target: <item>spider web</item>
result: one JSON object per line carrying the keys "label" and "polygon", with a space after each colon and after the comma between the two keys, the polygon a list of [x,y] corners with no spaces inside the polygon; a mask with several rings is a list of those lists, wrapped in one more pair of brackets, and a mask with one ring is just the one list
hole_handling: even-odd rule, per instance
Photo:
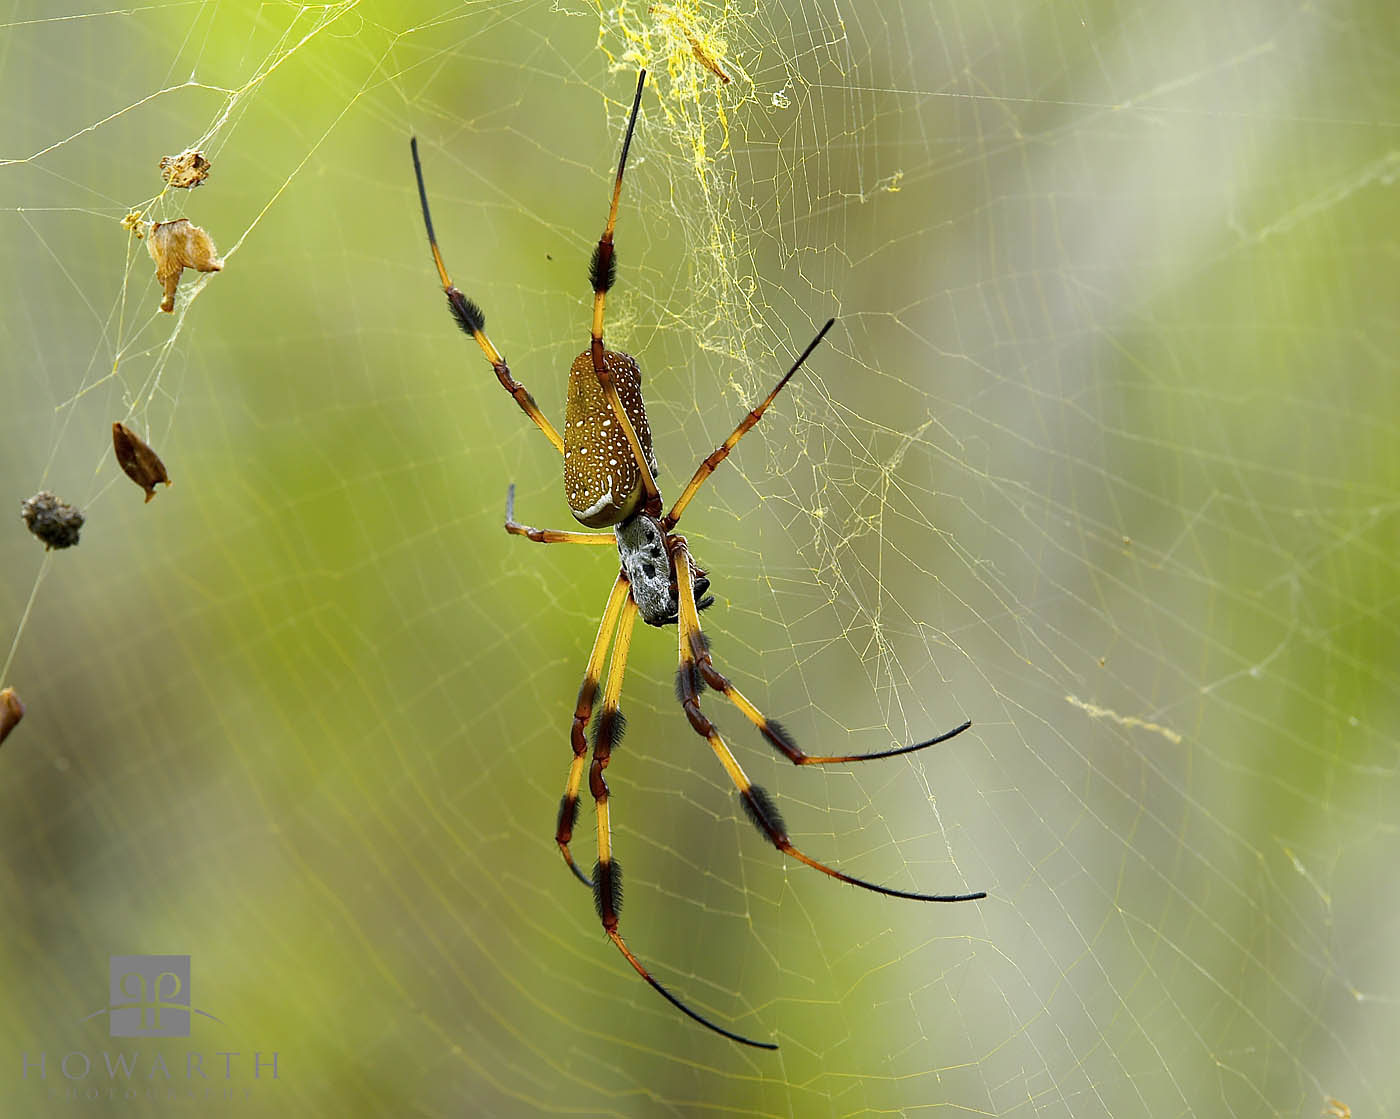
{"label": "spider web", "polygon": [[[122,1047],[92,1019],[113,953],[190,953],[199,1007],[192,1048],[279,1051],[278,1080],[236,1079],[227,1114],[268,1114],[1251,1115],[1390,1114],[1397,1109],[1396,855],[1397,223],[1400,31],[1391,5],[1355,4],[1116,5],[583,3],[240,5],[178,0],[88,11],[17,2],[0,21],[0,214],[8,275],[0,467],[8,503],[47,487],[88,512],[81,547],[45,556],[15,523],[0,541],[1,676],[30,710],[3,750],[7,1114],[181,1113],[194,1086],[56,1074],[63,1052]],[[587,272],[637,66],[652,70],[624,193],[608,339],[640,357],[665,490],[672,495],[831,313],[838,327],[686,514],[685,531],[720,600],[705,617],[720,667],[811,751],[883,750],[973,719],[973,730],[931,751],[861,767],[793,770],[711,695],[706,708],[812,856],[901,889],[988,890],[982,903],[929,907],[854,892],[777,856],[746,823],[723,773],[671,698],[674,636],[639,633],[623,698],[631,728],[611,767],[616,853],[627,874],[622,932],[657,975],[701,1011],[781,1050],[745,1051],[695,1028],[641,984],[600,934],[590,900],[559,864],[550,832],[568,761],[567,720],[613,568],[605,550],[538,547],[499,531],[507,482],[527,523],[569,528],[555,457],[444,314],[421,231],[405,140],[417,133],[447,264],[548,416],[562,417],[565,368],[586,339]],[[184,277],[174,315],[163,316],[148,254],[119,224],[130,211],[204,225],[228,261],[222,274]],[[113,466],[107,432],[118,418],[152,442],[176,481],[147,507]],[[203,188],[161,193],[156,161],[192,147],[214,163]],[[574,848],[591,862],[587,805]],[[47,1051],[46,1081],[20,1060]]]}

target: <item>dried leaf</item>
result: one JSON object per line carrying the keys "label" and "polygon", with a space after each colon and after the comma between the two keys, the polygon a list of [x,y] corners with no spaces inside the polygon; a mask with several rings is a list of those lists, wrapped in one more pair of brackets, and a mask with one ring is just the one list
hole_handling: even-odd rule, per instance
{"label": "dried leaf", "polygon": [[155,484],[162,483],[169,487],[171,483],[162,460],[150,446],[119,422],[113,422],[113,441],[116,458],[123,472],[146,491],[146,503],[155,496]]}
{"label": "dried leaf", "polygon": [[21,720],[25,712],[24,706],[13,689],[8,687],[0,691],[0,743],[3,743],[7,736]]}
{"label": "dried leaf", "polygon": [[167,222],[156,222],[151,225],[147,240],[148,251],[156,265],[156,275],[164,290],[164,298],[160,306],[161,312],[173,312],[175,294],[183,269],[190,267],[202,272],[221,271],[224,264],[207,232],[183,218]]}
{"label": "dried leaf", "polygon": [[80,530],[85,520],[84,516],[78,509],[59,500],[51,491],[41,491],[22,503],[21,514],[30,532],[47,545],[47,549],[64,549],[78,544]]}
{"label": "dried leaf", "polygon": [[212,165],[198,150],[187,150],[177,155],[164,157],[160,160],[159,167],[166,182],[173,188],[189,189],[200,186],[208,176]]}

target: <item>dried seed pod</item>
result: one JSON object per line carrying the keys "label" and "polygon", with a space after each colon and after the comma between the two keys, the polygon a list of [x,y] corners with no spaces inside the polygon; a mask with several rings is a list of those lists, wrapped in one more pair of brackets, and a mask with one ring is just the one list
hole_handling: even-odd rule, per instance
{"label": "dried seed pod", "polygon": [[26,710],[13,689],[8,687],[0,691],[0,745],[23,717]]}
{"label": "dried seed pod", "polygon": [[30,532],[45,543],[47,549],[64,549],[78,544],[80,530],[85,520],[84,515],[76,508],[61,501],[50,491],[41,491],[22,503],[21,514]]}
{"label": "dried seed pod", "polygon": [[189,266],[203,272],[221,271],[224,264],[207,232],[182,217],[168,222],[152,222],[147,239],[148,250],[156,266],[156,275],[164,290],[164,297],[159,309],[168,313],[173,311],[175,294],[183,269]]}
{"label": "dried seed pod", "polygon": [[189,189],[200,186],[208,175],[213,165],[197,150],[188,149],[177,155],[165,156],[160,160],[159,168],[165,181],[173,188]]}
{"label": "dried seed pod", "polygon": [[146,503],[155,496],[155,484],[162,483],[169,487],[171,481],[160,458],[150,446],[119,422],[112,424],[114,450],[118,463],[127,475],[146,491]]}

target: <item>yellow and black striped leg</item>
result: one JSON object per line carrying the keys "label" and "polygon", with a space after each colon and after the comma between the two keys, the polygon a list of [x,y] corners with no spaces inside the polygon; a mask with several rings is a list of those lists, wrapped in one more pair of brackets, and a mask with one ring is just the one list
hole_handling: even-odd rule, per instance
{"label": "yellow and black striped leg", "polygon": [[484,315],[479,307],[454,286],[448,274],[435,237],[415,136],[411,141],[411,149],[425,226],[435,264],[450,308],[460,328],[476,342],[491,365],[500,383],[512,396],[520,407],[540,429],[562,456],[564,449],[563,440],[541,411],[529,391],[512,377],[507,363],[484,333]]}
{"label": "yellow and black striped leg", "polygon": [[[609,791],[604,775],[614,746],[620,739],[625,729],[625,720],[619,708],[621,690],[638,606],[628,593],[620,605],[620,613],[616,626],[611,660],[601,706],[594,728],[592,761],[589,767],[589,786],[597,811],[598,839],[598,861],[594,869],[592,884],[600,916],[611,911],[615,928],[617,907],[620,902],[621,879],[620,870],[611,859],[607,804]],[[582,763],[577,755],[582,733],[580,713],[585,723],[588,715],[580,696],[580,709],[576,712],[573,731],[576,767]],[[625,577],[619,574],[619,583],[626,587]]]}
{"label": "yellow and black striped leg", "polygon": [[972,722],[967,720],[950,730],[927,740],[879,752],[851,755],[821,756],[808,755],[798,746],[784,727],[777,720],[768,718],[715,668],[707,644],[703,642],[704,650],[699,658],[698,669],[701,679],[710,687],[720,692],[735,705],[760,732],[769,743],[796,765],[842,764],[884,759],[911,753],[945,742],[971,728]]}
{"label": "yellow and black striped leg", "polygon": [[585,885],[592,888],[595,884],[581,872],[574,860],[569,847],[579,808],[579,793],[587,752],[586,730],[592,711],[604,660],[625,601],[629,601],[630,588],[626,575],[619,573],[608,599],[580,689],[570,733],[573,756],[564,793],[560,801],[556,829],[556,842],[569,869]]}
{"label": "yellow and black striped leg", "polygon": [[922,901],[949,902],[976,900],[987,897],[985,892],[954,895],[931,895],[899,890],[858,879],[819,862],[795,847],[789,839],[781,816],[766,792],[751,782],[715,727],[701,710],[698,700],[700,681],[703,677],[701,657],[707,655],[689,577],[690,557],[683,537],[671,536],[673,569],[678,589],[678,626],[679,660],[676,689],[688,720],[697,733],[706,739],[736,788],[751,820],[778,850],[835,879],[883,895]]}
{"label": "yellow and black striped leg", "polygon": [[[704,631],[698,629],[698,610],[696,634],[682,648],[682,661],[696,696],[707,686],[723,694],[760,732],[771,745],[796,765],[843,764],[889,758],[911,753],[945,742],[971,728],[972,724],[968,719],[950,730],[927,740],[883,751],[853,755],[816,756],[805,753],[778,720],[768,718],[716,668]],[[689,558],[683,537],[675,537],[680,543],[675,547],[685,550],[685,556]]]}
{"label": "yellow and black striped leg", "polygon": [[611,532],[586,532],[540,529],[527,526],[517,523],[514,518],[514,504],[515,486],[511,483],[508,490],[504,528],[507,533],[525,537],[534,542],[549,543],[569,543],[591,545],[616,545],[616,535]]}
{"label": "yellow and black striped leg", "polygon": [[614,247],[614,234],[626,161],[637,119],[647,71],[641,70],[619,160],[606,227],[590,261],[590,279],[594,293],[590,352],[594,372],[615,420],[627,438],[639,471],[644,491],[644,510],[653,516],[660,516],[660,495],[644,449],[620,398],[613,374],[608,364],[603,339],[603,327],[606,296],[616,280],[616,259]]}
{"label": "yellow and black striped leg", "polygon": [[630,597],[624,602],[618,623],[608,678],[594,734],[593,757],[589,772],[589,785],[596,807],[598,859],[594,869],[593,882],[596,909],[605,932],[636,972],[667,1001],[696,1022],[733,1041],[757,1048],[776,1049],[777,1045],[752,1040],[713,1023],[689,1007],[658,982],[632,952],[618,931],[622,891],[622,875],[620,866],[612,854],[610,822],[609,791],[604,775],[612,749],[621,736],[624,723],[618,704],[637,607]]}
{"label": "yellow and black striped leg", "polygon": [[832,318],[828,320],[787,372],[761,403],[744,417],[723,444],[703,460],[684,490],[662,521],[663,529],[669,532],[678,522],[685,508],[705,481],[728,456],[744,435],[756,425],[764,413],[821,341],[836,321]]}
{"label": "yellow and black striped leg", "polygon": [[[592,880],[597,907],[606,927],[609,912],[615,929],[617,908],[620,903],[621,873],[611,858],[608,806],[609,791],[604,775],[614,746],[620,739],[625,729],[625,720],[619,708],[621,690],[638,606],[629,594],[623,601],[615,632],[612,655],[602,701],[594,729],[592,760],[589,769],[589,786],[597,811],[598,841],[598,860]],[[575,751],[579,748],[580,722],[576,712],[574,727]],[[619,581],[625,583],[624,577],[619,574]]]}
{"label": "yellow and black striped leg", "polygon": [[843,764],[884,759],[911,753],[945,742],[971,728],[972,722],[968,720],[937,736],[920,742],[883,751],[852,755],[818,756],[806,754],[777,720],[768,718],[723,675],[714,665],[708,642],[701,631],[695,644],[693,667],[690,674],[697,682],[697,695],[703,685],[722,693],[760,732],[767,741],[795,765]]}

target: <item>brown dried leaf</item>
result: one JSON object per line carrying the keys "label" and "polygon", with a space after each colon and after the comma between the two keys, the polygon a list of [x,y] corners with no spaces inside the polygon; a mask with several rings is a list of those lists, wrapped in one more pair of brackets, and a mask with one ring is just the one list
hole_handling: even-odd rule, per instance
{"label": "brown dried leaf", "polygon": [[200,186],[210,173],[212,164],[197,150],[187,150],[177,155],[163,157],[160,161],[159,167],[166,182],[173,188],[189,189]]}
{"label": "brown dried leaf", "polygon": [[162,483],[169,487],[171,482],[163,462],[152,448],[120,422],[113,422],[113,441],[116,458],[123,472],[146,491],[146,503],[155,496],[155,484]]}
{"label": "brown dried leaf", "polygon": [[190,267],[202,272],[221,271],[224,264],[207,232],[182,217],[171,221],[152,223],[146,243],[156,267],[156,275],[164,290],[164,297],[159,309],[168,313],[173,311],[175,294],[183,269]]}
{"label": "brown dried leaf", "polygon": [[0,691],[0,743],[3,743],[6,738],[23,717],[25,710],[13,688],[8,687]]}

